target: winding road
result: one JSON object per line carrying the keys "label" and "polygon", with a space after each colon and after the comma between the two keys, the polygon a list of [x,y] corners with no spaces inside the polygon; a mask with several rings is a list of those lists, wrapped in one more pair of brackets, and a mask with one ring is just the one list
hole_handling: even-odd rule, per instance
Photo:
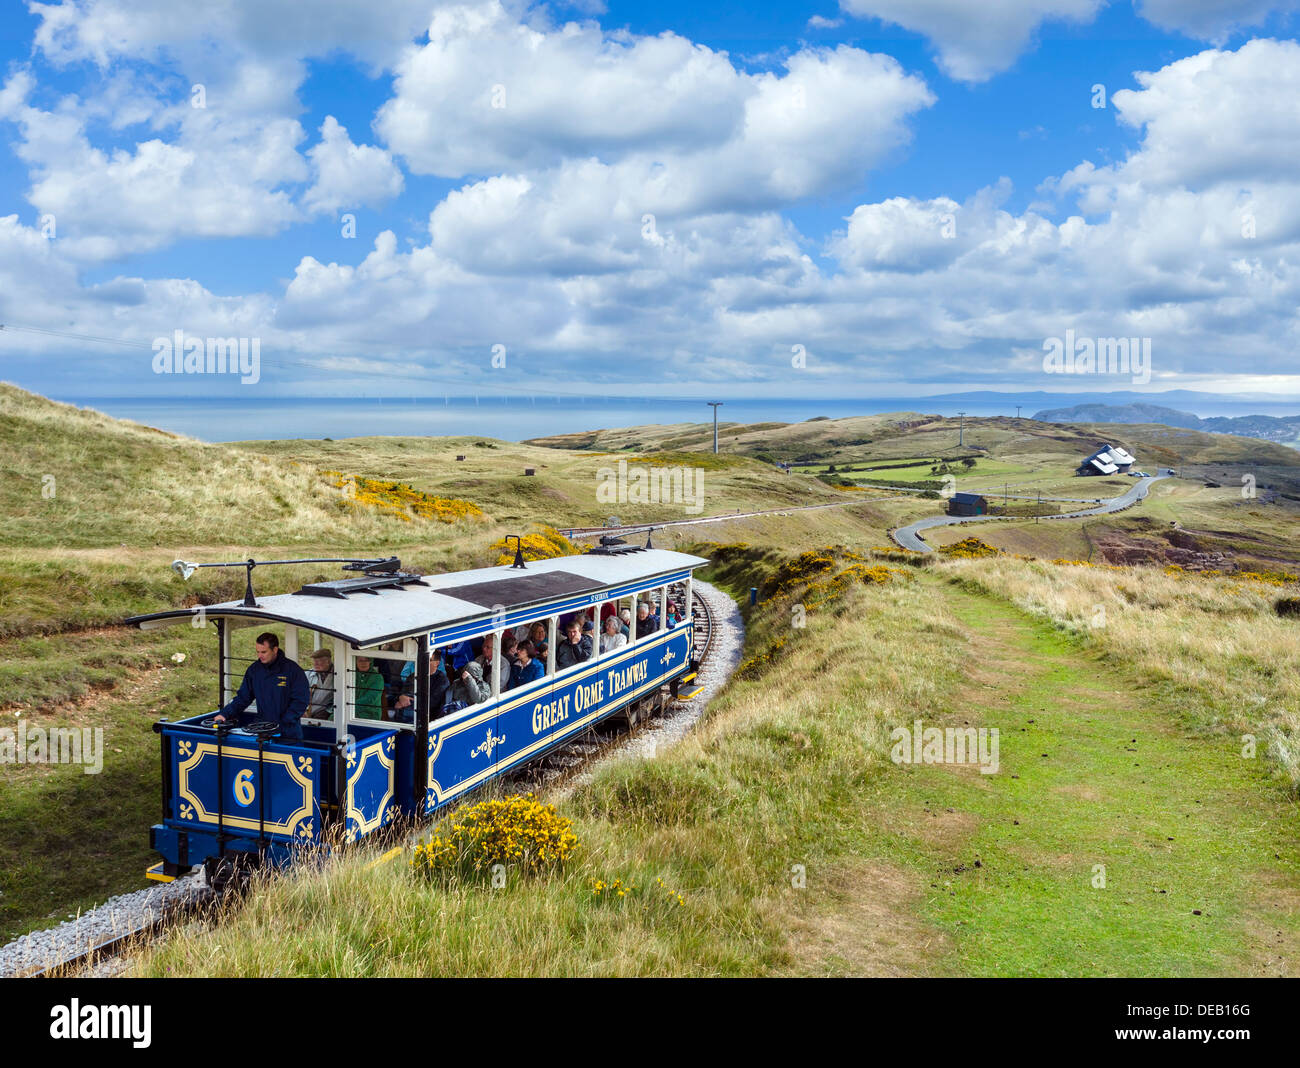
{"label": "winding road", "polygon": [[[920,536],[919,531],[941,526],[997,520],[1024,519],[1023,516],[1010,517],[998,516],[950,516],[945,515],[926,518],[892,532],[891,537],[903,548],[920,552],[932,552],[932,548]],[[1152,483],[1171,476],[1169,470],[1160,470],[1157,475],[1144,477],[1137,481],[1132,488],[1123,495],[1104,501],[1099,505],[1088,509],[1042,517],[1055,520],[1118,512],[1145,498]]]}

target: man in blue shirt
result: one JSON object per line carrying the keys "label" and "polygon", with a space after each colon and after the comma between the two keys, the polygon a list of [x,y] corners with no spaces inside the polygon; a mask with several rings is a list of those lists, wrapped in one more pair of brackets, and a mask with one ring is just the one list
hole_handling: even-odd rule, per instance
{"label": "man in blue shirt", "polygon": [[310,701],[310,687],[305,673],[297,663],[287,658],[279,647],[277,635],[265,631],[256,638],[257,659],[246,669],[242,683],[235,697],[217,713],[216,720],[221,723],[229,716],[235,716],[243,724],[245,710],[255,699],[257,703],[257,719],[280,723],[280,737],[284,740],[301,740],[303,736],[300,720]]}

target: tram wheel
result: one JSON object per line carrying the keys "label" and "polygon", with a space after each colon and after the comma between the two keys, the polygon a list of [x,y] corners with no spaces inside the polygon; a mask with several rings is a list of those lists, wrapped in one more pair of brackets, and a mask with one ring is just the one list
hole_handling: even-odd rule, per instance
{"label": "tram wheel", "polygon": [[228,892],[241,893],[247,888],[251,874],[248,864],[230,856],[208,858],[204,865],[208,884],[215,895],[222,895]]}

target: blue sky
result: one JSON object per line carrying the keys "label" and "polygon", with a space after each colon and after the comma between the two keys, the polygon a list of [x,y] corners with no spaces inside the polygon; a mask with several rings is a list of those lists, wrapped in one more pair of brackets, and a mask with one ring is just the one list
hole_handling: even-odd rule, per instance
{"label": "blue sky", "polygon": [[[397,395],[450,388],[818,396],[994,389],[1081,392],[1133,388],[1300,394],[1295,374],[1300,236],[1300,47],[1293,41],[1296,0],[990,0],[979,8],[953,0],[862,0],[783,6],[609,3],[605,8],[420,0],[234,1],[190,10],[159,0],[68,0],[0,13],[0,379],[42,392],[93,395],[347,395],[360,377],[388,382]],[[159,374],[154,353],[178,329],[191,336],[257,339],[256,375]],[[1083,338],[1151,339],[1151,365],[1060,375],[1042,354],[1066,329]]]}

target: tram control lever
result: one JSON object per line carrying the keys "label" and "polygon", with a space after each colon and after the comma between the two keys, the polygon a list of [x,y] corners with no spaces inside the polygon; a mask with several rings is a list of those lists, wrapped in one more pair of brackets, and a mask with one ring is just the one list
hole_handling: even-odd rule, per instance
{"label": "tram control lever", "polygon": [[257,737],[268,739],[280,732],[280,724],[274,721],[264,720],[255,721],[242,727],[233,719],[216,720],[217,713],[200,720],[200,725],[205,727],[214,728],[225,733],[238,732],[247,734]]}

